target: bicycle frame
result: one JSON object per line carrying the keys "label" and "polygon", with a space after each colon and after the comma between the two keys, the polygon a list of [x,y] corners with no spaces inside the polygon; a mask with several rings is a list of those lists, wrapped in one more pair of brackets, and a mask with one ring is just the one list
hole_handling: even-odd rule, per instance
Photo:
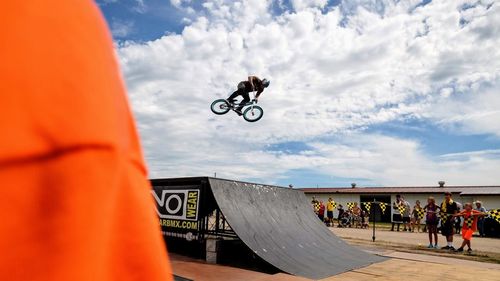
{"label": "bicycle frame", "polygon": [[253,109],[253,106],[257,103],[256,100],[256,96],[255,92],[251,92],[253,93],[253,99],[248,102],[247,102],[244,104],[242,104],[242,102],[237,103],[233,103],[230,109],[234,111],[235,109],[236,108],[240,106],[246,107],[247,106],[251,106]]}

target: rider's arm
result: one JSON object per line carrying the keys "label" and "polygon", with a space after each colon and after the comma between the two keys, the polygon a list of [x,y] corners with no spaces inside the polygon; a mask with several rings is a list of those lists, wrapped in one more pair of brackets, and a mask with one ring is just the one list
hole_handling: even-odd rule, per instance
{"label": "rider's arm", "polygon": [[253,91],[255,91],[255,82],[259,79],[255,76],[250,76],[249,75],[248,80],[251,85]]}
{"label": "rider's arm", "polygon": [[260,95],[264,90],[264,88],[261,81],[258,77],[254,76],[250,76],[249,75],[248,80],[252,87],[252,90],[257,91],[255,98],[258,99]]}
{"label": "rider's arm", "polygon": [[258,99],[260,95],[263,91],[264,90],[263,87],[260,87],[257,92],[255,98]]}

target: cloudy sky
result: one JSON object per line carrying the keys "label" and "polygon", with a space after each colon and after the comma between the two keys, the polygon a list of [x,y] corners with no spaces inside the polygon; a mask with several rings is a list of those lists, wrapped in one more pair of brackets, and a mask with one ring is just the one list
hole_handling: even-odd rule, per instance
{"label": "cloudy sky", "polygon": [[[227,178],[301,187],[343,186],[355,182],[362,186],[421,185],[437,185],[437,181],[444,180],[450,185],[500,184],[500,3],[493,0],[424,1],[420,0],[244,0],[97,0],[115,38],[117,52],[138,126],[152,178],[211,175]],[[228,96],[249,74],[270,78],[271,84],[258,101],[265,111],[264,118],[255,123],[248,123],[233,113],[222,116],[213,115],[209,108],[214,99]]]}

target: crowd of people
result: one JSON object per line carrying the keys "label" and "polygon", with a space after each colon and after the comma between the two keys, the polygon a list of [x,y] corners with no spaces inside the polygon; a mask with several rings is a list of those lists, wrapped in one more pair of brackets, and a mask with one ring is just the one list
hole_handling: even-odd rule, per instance
{"label": "crowd of people", "polygon": [[[343,204],[336,205],[332,198],[329,198],[325,206],[323,201],[313,198],[312,202],[314,211],[317,215],[319,219],[325,223],[329,227],[334,227],[334,210],[337,209],[338,213],[337,217],[338,227],[347,227],[364,228],[368,228],[369,224],[369,216],[368,212],[359,207],[357,202],[353,202],[352,206],[346,209],[345,210]],[[325,209],[326,211],[326,218],[325,215]]]}
{"label": "crowd of people", "polygon": [[[415,232],[427,232],[429,240],[428,248],[438,249],[438,233],[439,231],[446,241],[446,245],[440,248],[442,249],[462,252],[467,245],[467,252],[472,252],[471,241],[474,233],[478,231],[480,237],[484,237],[484,217],[487,211],[480,201],[462,204],[453,200],[451,192],[444,192],[444,199],[441,204],[437,204],[435,198],[429,197],[424,207],[418,199],[413,206],[401,195],[396,195],[396,199],[392,204],[392,222],[390,231],[400,231],[403,224],[402,231]],[[329,198],[325,205],[323,201],[313,198],[312,202],[313,208],[319,219],[329,227],[334,227],[334,210],[338,210],[337,223],[337,227],[345,227],[368,228],[369,216],[369,210],[364,210],[358,206],[358,202],[347,203],[349,208],[344,208],[343,204],[336,204],[332,198]],[[461,234],[463,239],[462,245],[457,249],[454,248],[453,241],[454,234]]]}

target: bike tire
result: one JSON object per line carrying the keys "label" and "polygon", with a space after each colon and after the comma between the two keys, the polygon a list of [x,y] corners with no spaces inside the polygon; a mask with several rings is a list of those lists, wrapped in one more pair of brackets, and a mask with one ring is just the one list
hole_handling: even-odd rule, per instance
{"label": "bike tire", "polygon": [[218,99],[214,101],[213,102],[211,105],[211,110],[214,114],[221,115],[225,114],[230,111],[230,107],[228,103],[225,99]]}
{"label": "bike tire", "polygon": [[259,120],[263,117],[264,112],[262,108],[260,106],[254,105],[245,109],[243,113],[243,117],[246,121],[251,122],[255,122]]}

